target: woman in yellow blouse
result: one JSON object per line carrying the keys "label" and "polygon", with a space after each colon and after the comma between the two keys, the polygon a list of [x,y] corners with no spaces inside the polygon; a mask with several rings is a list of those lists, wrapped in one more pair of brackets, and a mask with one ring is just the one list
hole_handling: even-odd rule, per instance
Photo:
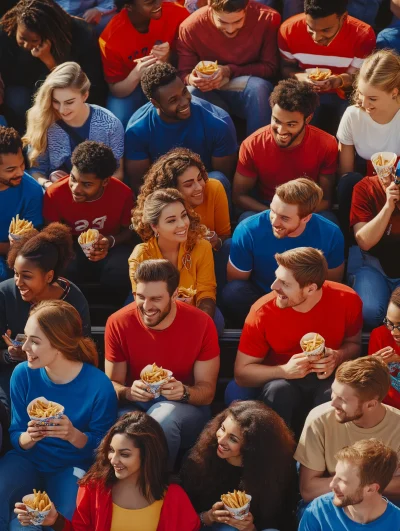
{"label": "woman in yellow blouse", "polygon": [[188,302],[193,304],[213,318],[219,332],[222,332],[224,325],[222,314],[216,307],[216,282],[215,278],[213,254],[210,242],[203,238],[208,230],[204,225],[200,224],[200,218],[194,211],[187,207],[183,198],[179,191],[171,188],[158,190],[145,197],[140,194],[134,211],[132,220],[134,228],[144,242],[135,247],[129,259],[129,269],[133,292],[137,291],[133,277],[139,263],[145,260],[161,258],[167,259],[177,267],[180,272],[180,287],[191,288],[197,292]]}

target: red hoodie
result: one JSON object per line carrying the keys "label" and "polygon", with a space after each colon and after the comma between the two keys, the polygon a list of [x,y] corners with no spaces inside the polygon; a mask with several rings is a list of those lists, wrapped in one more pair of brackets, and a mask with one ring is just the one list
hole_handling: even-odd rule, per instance
{"label": "red hoodie", "polygon": [[[110,531],[112,519],[112,504],[111,489],[105,487],[99,483],[92,483],[79,487],[77,498],[77,507],[71,521],[66,520],[63,531]],[[165,495],[158,525],[157,531],[198,531],[200,528],[200,520],[184,490],[176,484],[171,484]]]}

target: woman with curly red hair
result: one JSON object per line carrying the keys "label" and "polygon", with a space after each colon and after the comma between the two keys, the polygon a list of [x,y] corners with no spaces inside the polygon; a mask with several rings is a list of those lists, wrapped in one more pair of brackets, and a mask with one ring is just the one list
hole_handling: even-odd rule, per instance
{"label": "woman with curly red hair", "polygon": [[[233,404],[209,422],[203,431],[184,464],[181,473],[182,484],[200,517],[203,524],[213,530],[224,531],[232,530],[249,531],[261,530],[272,531],[286,531],[293,528],[295,494],[292,498],[291,486],[295,484],[293,467],[294,439],[289,429],[279,415],[259,401],[240,401]],[[221,495],[235,489],[244,490],[252,497],[250,504],[250,513],[242,520],[234,520],[221,501]]]}

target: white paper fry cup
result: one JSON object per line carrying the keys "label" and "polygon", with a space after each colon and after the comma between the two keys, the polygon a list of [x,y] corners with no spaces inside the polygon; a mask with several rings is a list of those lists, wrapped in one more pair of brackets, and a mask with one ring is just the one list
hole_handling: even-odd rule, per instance
{"label": "white paper fry cup", "polygon": [[142,379],[142,375],[146,372],[150,372],[152,369],[152,365],[147,365],[149,366],[144,367],[141,372],[140,375],[142,381],[146,386],[150,392],[154,395],[154,399],[160,397],[160,390],[161,386],[168,382],[172,376],[173,374],[170,370],[166,370],[167,374],[167,378],[164,379],[154,383],[149,383],[146,381]]}
{"label": "white paper fry cup", "polygon": [[[35,525],[41,525],[49,513],[51,509],[47,511],[40,511],[33,509],[27,505],[26,505],[26,509],[31,519],[32,524]],[[26,503],[26,502],[33,501],[34,497],[34,494],[30,494],[23,497],[22,501],[25,505]]]}
{"label": "white paper fry cup", "polygon": [[247,502],[244,506],[237,508],[231,508],[224,504],[224,508],[228,511],[234,519],[239,520],[243,520],[245,516],[249,513],[250,507],[250,503],[252,498],[250,495],[246,494]]}
{"label": "white paper fry cup", "polygon": [[[380,179],[386,184],[390,184],[392,178],[391,178],[394,173],[394,167],[397,159],[397,155],[392,152],[377,152],[371,156],[371,161],[376,172]],[[384,165],[380,166],[374,162],[380,155],[385,160],[389,160],[390,162]]]}
{"label": "white paper fry cup", "polygon": [[22,237],[22,235],[21,234],[17,234],[9,233],[10,238],[14,241],[17,241],[21,239]]}
{"label": "white paper fry cup", "polygon": [[61,404],[51,401],[54,405],[60,408],[59,412],[52,416],[44,418],[40,417],[35,417],[30,415],[30,410],[36,401],[39,400],[43,402],[48,404],[50,402],[44,397],[37,397],[28,404],[27,409],[28,416],[39,426],[50,426],[55,425],[55,421],[63,416],[64,412],[64,408]]}
{"label": "white paper fry cup", "polygon": [[94,230],[96,232],[96,236],[95,239],[88,243],[82,244],[79,242],[79,238],[78,237],[78,242],[84,253],[88,258],[90,255],[90,251],[92,250],[93,246],[97,241],[99,237],[99,231],[95,230],[97,229],[91,229]]}
{"label": "white paper fry cup", "polygon": [[216,69],[214,73],[210,74],[205,74],[201,72],[198,68],[204,66],[215,65],[215,61],[201,61],[196,65],[195,69],[199,77],[211,80],[217,75],[219,68]]}
{"label": "white paper fry cup", "polygon": [[[315,80],[311,78],[310,77],[311,74],[315,73],[316,68],[310,68],[305,70],[305,71],[308,75],[308,79],[314,84],[319,85],[321,85],[325,83],[329,77],[327,79],[323,80]],[[331,70],[327,68],[318,68],[319,72],[322,73],[331,72]]]}
{"label": "white paper fry cup", "polygon": [[[302,337],[300,341],[300,345],[303,350],[304,353],[313,360],[316,361],[324,357],[325,345],[325,341],[324,339],[323,343],[313,350],[308,352],[304,350],[303,346],[303,342],[314,338],[316,334],[315,332],[311,332],[306,334]],[[322,337],[319,333],[318,336]]]}

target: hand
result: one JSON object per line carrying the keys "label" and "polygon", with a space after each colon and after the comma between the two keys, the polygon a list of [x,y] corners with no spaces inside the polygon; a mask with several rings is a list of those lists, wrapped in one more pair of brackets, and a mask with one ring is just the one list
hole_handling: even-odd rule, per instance
{"label": "hand", "polygon": [[160,392],[162,396],[163,396],[169,400],[174,401],[179,401],[182,397],[184,393],[184,387],[182,383],[178,381],[172,376],[171,379],[160,388]]}
{"label": "hand", "polygon": [[150,392],[149,387],[141,380],[135,380],[126,395],[126,397],[129,401],[148,402],[154,399],[154,394]]}
{"label": "hand", "polygon": [[217,501],[212,507],[206,514],[207,524],[211,525],[213,522],[221,523],[225,522],[226,519],[229,519],[230,515],[229,511],[226,510],[222,501]]}
{"label": "hand", "polygon": [[400,186],[395,184],[394,182],[391,182],[389,186],[386,189],[386,205],[393,211],[396,205],[400,198]]}
{"label": "hand", "polygon": [[[31,518],[26,508],[25,504],[18,502],[15,505],[14,513],[17,514],[18,522],[23,526],[27,526],[32,525]],[[50,511],[41,525],[48,526],[52,527],[56,521],[58,516],[58,513],[53,503],[52,502]]]}
{"label": "hand", "polygon": [[318,379],[327,379],[334,371],[337,366],[338,355],[338,351],[329,348],[325,348],[325,357],[317,361],[310,364],[311,372],[317,373]]}
{"label": "hand", "polygon": [[384,347],[372,355],[375,356],[379,356],[384,363],[400,362],[400,355],[397,354],[392,347]]}
{"label": "hand", "polygon": [[56,170],[50,174],[49,179],[52,182],[50,183],[54,183],[56,182],[62,178],[68,175],[67,173],[61,170]]}
{"label": "hand", "polygon": [[36,443],[46,437],[45,427],[44,426],[40,426],[34,421],[30,420],[27,425],[27,432],[29,436],[33,443]]}
{"label": "hand", "polygon": [[225,523],[230,526],[240,531],[255,531],[254,520],[252,515],[250,512],[241,520],[239,520],[235,519],[231,516],[225,520]]}
{"label": "hand", "polygon": [[311,372],[310,363],[309,359],[307,355],[303,353],[299,353],[292,356],[290,360],[286,364],[282,366],[284,373],[284,379],[298,379],[303,378]]}
{"label": "hand", "polygon": [[52,55],[51,50],[52,45],[50,41],[51,40],[45,40],[39,45],[31,50],[31,55],[39,59],[46,64],[50,62],[54,62],[54,59]]}
{"label": "hand", "polygon": [[2,337],[8,348],[8,352],[12,361],[26,361],[27,357],[25,352],[22,350],[22,346],[14,346],[11,340],[11,330],[7,330],[7,333],[2,335]]}
{"label": "hand", "polygon": [[335,75],[332,75],[322,83],[317,84],[313,83],[314,86],[315,84],[316,89],[314,89],[318,92],[324,92],[338,89],[342,84],[342,80],[339,76]]}
{"label": "hand", "polygon": [[215,76],[211,79],[203,78],[199,76],[196,70],[193,70],[189,77],[189,84],[195,87],[201,91],[205,92],[220,88],[225,82],[226,78],[230,79],[229,78],[230,74],[230,68],[226,66],[220,66]]}
{"label": "hand", "polygon": [[157,58],[152,55],[151,55],[144,57],[135,61],[136,63],[136,68],[132,71],[136,74],[134,75],[138,76],[140,80],[142,76],[145,71],[150,67],[157,62]]}
{"label": "hand", "polygon": [[94,262],[99,261],[103,259],[107,256],[109,249],[110,243],[109,239],[100,234],[98,240],[94,244],[90,251],[89,260]]}
{"label": "hand", "polygon": [[151,51],[151,55],[156,58],[159,62],[167,62],[167,61],[169,57],[170,50],[170,46],[168,42],[165,42],[161,44],[154,45]]}
{"label": "hand", "polygon": [[60,418],[55,420],[56,425],[52,426],[42,426],[41,428],[45,433],[45,437],[53,438],[57,438],[71,442],[76,434],[76,430],[73,425],[69,418],[65,414]]}
{"label": "hand", "polygon": [[83,16],[84,20],[88,23],[94,24],[98,24],[101,20],[102,14],[97,8],[91,8],[86,11]]}

